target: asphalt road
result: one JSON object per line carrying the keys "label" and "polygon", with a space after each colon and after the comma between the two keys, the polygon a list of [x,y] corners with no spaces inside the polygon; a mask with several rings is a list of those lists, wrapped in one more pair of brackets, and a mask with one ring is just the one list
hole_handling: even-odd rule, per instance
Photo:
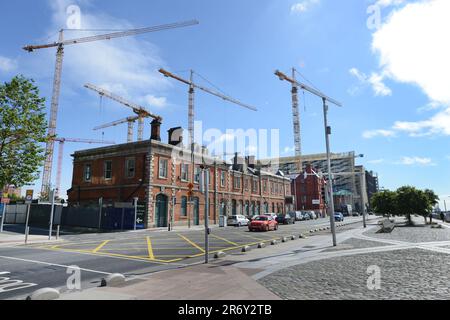
{"label": "asphalt road", "polygon": [[[104,234],[69,235],[63,237],[64,241],[50,244],[7,247],[0,247],[0,299],[23,299],[32,292],[38,289],[46,287],[56,288],[63,292],[67,290],[67,282],[72,273],[68,273],[74,266],[80,268],[81,282],[81,289],[98,286],[102,278],[112,273],[121,273],[130,278],[144,278],[151,273],[174,268],[184,267],[191,264],[203,262],[204,256],[204,232],[200,230],[176,232],[159,232],[143,230],[145,231]],[[279,231],[264,233],[250,233],[246,227],[238,228],[233,227],[213,229],[210,239],[210,254],[221,251],[231,254],[240,251],[242,247],[249,245],[254,247],[261,242],[268,243],[273,240],[292,235],[309,234],[309,230],[329,226],[329,222],[326,218],[313,221],[298,222],[294,225],[280,226]],[[360,223],[362,218],[346,218],[346,223],[352,222]]]}

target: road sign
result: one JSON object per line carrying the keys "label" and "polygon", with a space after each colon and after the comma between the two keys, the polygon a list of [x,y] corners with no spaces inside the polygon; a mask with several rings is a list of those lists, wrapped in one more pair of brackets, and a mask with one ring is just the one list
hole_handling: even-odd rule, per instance
{"label": "road sign", "polygon": [[27,204],[31,204],[33,199],[33,195],[34,191],[32,190],[27,190],[26,193],[25,203]]}
{"label": "road sign", "polygon": [[319,200],[312,200],[312,204],[315,205],[320,205],[321,201]]}

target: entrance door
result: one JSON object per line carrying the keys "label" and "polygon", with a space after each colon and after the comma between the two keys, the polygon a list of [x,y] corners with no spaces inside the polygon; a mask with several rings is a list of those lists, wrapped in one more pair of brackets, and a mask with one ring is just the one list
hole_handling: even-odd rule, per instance
{"label": "entrance door", "polygon": [[199,198],[195,197],[194,199],[193,197],[193,224],[197,226],[200,225],[199,205]]}
{"label": "entrance door", "polygon": [[155,219],[156,227],[160,228],[169,226],[168,225],[168,218],[167,220],[168,212],[168,197],[165,195],[161,194],[156,197],[156,208]]}

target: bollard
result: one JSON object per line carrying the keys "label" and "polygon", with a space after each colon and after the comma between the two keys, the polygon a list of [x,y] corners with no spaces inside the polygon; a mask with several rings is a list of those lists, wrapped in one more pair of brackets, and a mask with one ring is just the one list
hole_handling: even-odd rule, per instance
{"label": "bollard", "polygon": [[278,241],[276,240],[272,240],[271,242],[271,246],[272,244],[273,246],[278,244]]}
{"label": "bollard", "polygon": [[251,247],[249,246],[245,246],[242,248],[242,252],[245,253],[251,251]]}
{"label": "bollard", "polygon": [[266,247],[266,244],[263,242],[258,244],[258,249],[261,249]]}
{"label": "bollard", "polygon": [[219,259],[224,257],[227,255],[223,252],[219,252],[215,253],[214,257],[215,259]]}
{"label": "bollard", "polygon": [[32,295],[27,296],[26,300],[55,300],[59,298],[61,293],[57,290],[52,288],[44,288],[36,291],[31,294]]}
{"label": "bollard", "polygon": [[284,243],[288,242],[288,238],[286,237],[284,237],[280,240]]}
{"label": "bollard", "polygon": [[56,240],[60,239],[59,238],[60,232],[60,225],[57,226]]}
{"label": "bollard", "polygon": [[292,240],[296,240],[297,238],[293,235],[289,238]]}
{"label": "bollard", "polygon": [[101,280],[101,287],[107,287],[105,286],[112,287],[116,287],[121,285],[125,283],[126,279],[124,275],[120,274],[111,274]]}

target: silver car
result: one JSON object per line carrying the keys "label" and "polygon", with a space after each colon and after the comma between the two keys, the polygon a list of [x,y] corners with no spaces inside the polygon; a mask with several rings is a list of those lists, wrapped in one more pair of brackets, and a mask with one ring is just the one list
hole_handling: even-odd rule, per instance
{"label": "silver car", "polygon": [[229,217],[227,222],[228,226],[235,226],[239,227],[244,226],[248,226],[248,225],[250,221],[245,216],[241,215],[234,215],[230,217]]}

